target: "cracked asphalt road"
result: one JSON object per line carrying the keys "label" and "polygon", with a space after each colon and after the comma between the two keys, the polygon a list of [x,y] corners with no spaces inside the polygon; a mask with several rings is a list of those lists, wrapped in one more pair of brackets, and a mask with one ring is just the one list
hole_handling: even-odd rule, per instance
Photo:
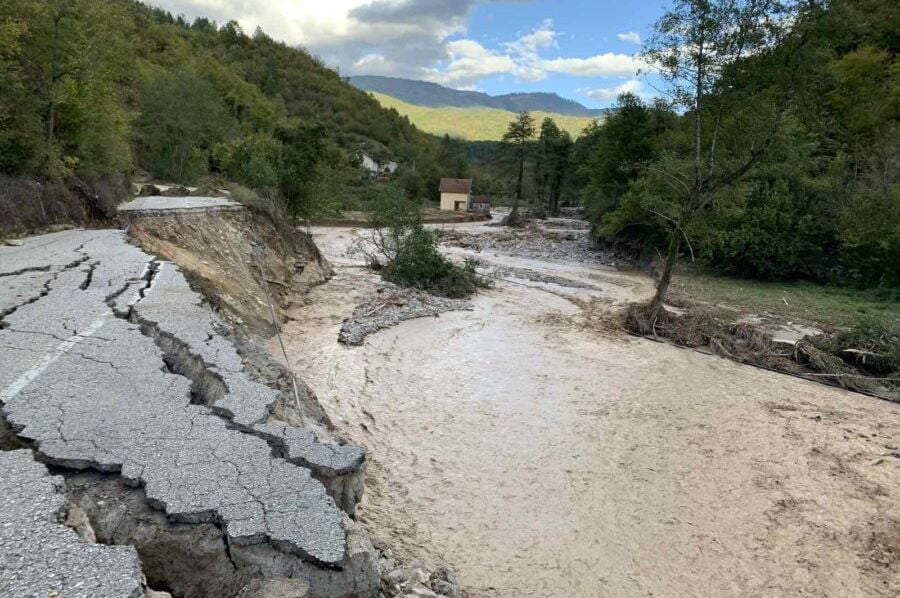
{"label": "cracked asphalt road", "polygon": [[[144,487],[148,501],[175,522],[211,522],[220,525],[233,545],[267,543],[319,566],[338,569],[345,557],[346,539],[340,511],[307,467],[337,471],[358,468],[365,456],[359,448],[321,445],[306,431],[270,421],[269,408],[279,393],[250,379],[231,343],[218,333],[222,324],[170,263],[157,264],[154,258],[127,243],[121,231],[68,231],[27,239],[20,247],[0,247],[0,404],[8,422],[45,462],[73,470],[88,469],[119,473],[130,484]],[[40,572],[41,552],[28,550],[29,534],[20,534],[0,545],[0,577],[28,581],[29,572]],[[0,468],[0,484],[14,484],[21,468]],[[16,509],[8,510],[17,527],[38,525],[33,521],[22,521]],[[290,461],[275,456],[280,448]]]}

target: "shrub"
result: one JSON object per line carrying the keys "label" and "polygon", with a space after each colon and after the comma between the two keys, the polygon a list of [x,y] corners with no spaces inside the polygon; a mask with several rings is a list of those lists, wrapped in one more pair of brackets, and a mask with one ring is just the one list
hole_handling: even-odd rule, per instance
{"label": "shrub", "polygon": [[480,282],[475,270],[474,262],[466,262],[466,267],[460,267],[452,263],[438,251],[436,235],[423,227],[418,203],[409,200],[402,189],[392,185],[380,185],[372,188],[368,195],[369,221],[372,231],[366,256],[372,265],[380,268],[384,279],[399,285],[423,290],[433,294],[453,298],[464,298],[474,293]]}
{"label": "shrub", "polygon": [[403,240],[395,258],[384,267],[382,274],[385,279],[400,285],[424,290],[433,294],[453,298],[464,298],[474,293],[478,285],[478,278],[473,265],[468,265],[464,268],[457,266],[444,257],[438,250],[434,236],[428,231],[422,228],[417,228],[408,234]]}

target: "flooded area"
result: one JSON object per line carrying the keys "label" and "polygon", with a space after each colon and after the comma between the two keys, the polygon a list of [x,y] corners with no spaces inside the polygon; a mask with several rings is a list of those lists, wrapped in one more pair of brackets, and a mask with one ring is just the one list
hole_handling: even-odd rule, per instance
{"label": "flooded area", "polygon": [[[900,406],[735,363],[722,358],[628,336],[605,323],[604,316],[623,303],[650,296],[654,284],[648,276],[588,263],[545,260],[485,250],[476,256],[498,275],[495,285],[472,299],[472,310],[405,322],[367,338],[362,347],[346,347],[336,342],[343,319],[375,292],[381,279],[346,254],[359,233],[354,229],[322,228],[313,230],[317,244],[336,268],[333,280],[312,290],[293,310],[284,335],[291,366],[314,390],[340,432],[368,449],[367,488],[357,519],[401,554],[450,564],[470,597],[725,596],[897,596],[900,588]],[[472,234],[494,234],[496,229],[472,224],[456,227]],[[469,249],[449,247],[451,256],[474,255]]]}

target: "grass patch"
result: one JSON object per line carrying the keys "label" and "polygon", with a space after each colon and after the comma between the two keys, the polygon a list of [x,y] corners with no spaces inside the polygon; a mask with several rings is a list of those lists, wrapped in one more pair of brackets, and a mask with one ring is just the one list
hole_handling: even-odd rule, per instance
{"label": "grass patch", "polygon": [[873,319],[895,325],[900,323],[900,299],[897,295],[898,291],[868,290],[829,286],[808,282],[764,282],[716,276],[698,272],[684,271],[677,277],[674,285],[679,293],[697,301],[738,314],[767,314],[792,321],[816,325],[823,328],[838,327],[852,327],[862,319]]}

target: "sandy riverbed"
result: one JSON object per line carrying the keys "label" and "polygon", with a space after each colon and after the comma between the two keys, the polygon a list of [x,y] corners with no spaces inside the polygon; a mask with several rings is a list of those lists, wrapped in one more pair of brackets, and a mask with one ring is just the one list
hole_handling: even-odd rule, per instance
{"label": "sandy riverbed", "polygon": [[[341,321],[372,293],[378,279],[343,254],[357,234],[349,229],[314,230],[321,250],[337,266],[334,280],[313,290],[306,305],[295,308],[285,335],[292,367],[315,391],[340,430],[369,449],[371,462],[360,520],[404,554],[449,562],[472,597],[719,596],[897,596],[900,586],[900,406],[736,364],[721,358],[627,337],[596,325],[593,311],[649,295],[653,284],[648,278],[603,267],[483,253],[480,259],[512,269],[539,271],[585,283],[579,289],[510,277],[473,299],[474,310],[407,322],[370,337],[362,347],[349,348],[336,343]],[[485,227],[468,225],[467,231],[489,232]]]}

